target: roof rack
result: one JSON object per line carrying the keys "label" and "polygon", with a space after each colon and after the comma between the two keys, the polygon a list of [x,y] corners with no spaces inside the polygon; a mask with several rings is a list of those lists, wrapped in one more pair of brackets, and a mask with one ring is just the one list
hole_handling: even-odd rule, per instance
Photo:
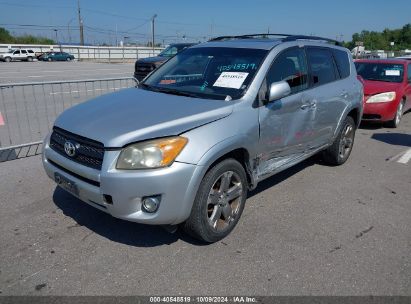
{"label": "roof rack", "polygon": [[260,37],[262,38],[266,38],[269,36],[282,37],[281,40],[285,42],[287,41],[306,40],[310,40],[323,41],[335,44],[336,45],[342,45],[338,41],[331,39],[322,37],[312,36],[300,35],[284,34],[266,33],[263,33],[259,34],[250,34],[234,36],[222,36],[213,38],[208,41],[220,41],[236,39],[247,39]]}

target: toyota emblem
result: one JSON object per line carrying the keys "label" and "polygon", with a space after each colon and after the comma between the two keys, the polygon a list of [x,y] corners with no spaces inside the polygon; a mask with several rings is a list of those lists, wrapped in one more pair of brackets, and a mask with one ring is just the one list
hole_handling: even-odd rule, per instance
{"label": "toyota emblem", "polygon": [[75,144],[74,143],[70,141],[66,141],[64,144],[64,149],[66,154],[70,157],[74,157],[76,154],[76,149],[77,149]]}

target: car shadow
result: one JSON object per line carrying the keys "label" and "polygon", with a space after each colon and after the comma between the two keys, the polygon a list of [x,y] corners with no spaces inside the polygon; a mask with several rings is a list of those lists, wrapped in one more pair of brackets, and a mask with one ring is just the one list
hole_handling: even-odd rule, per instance
{"label": "car shadow", "polygon": [[[159,226],[145,225],[131,222],[115,218],[104,212],[90,206],[57,186],[53,194],[53,200],[56,206],[61,209],[64,215],[73,219],[78,224],[75,226],[83,226],[96,233],[112,241],[136,247],[154,247],[164,245],[169,245],[179,240],[189,243],[196,246],[203,246],[207,244],[193,238],[184,233],[179,229],[174,233],[170,233]],[[252,197],[282,182],[297,173],[315,164],[321,164],[321,158],[318,154],[308,159],[259,183],[256,189],[249,192],[248,198]],[[71,230],[72,226],[66,228]]]}
{"label": "car shadow", "polygon": [[375,130],[384,128],[384,124],[381,122],[373,122],[369,121],[365,122],[363,120],[360,124],[359,128],[361,129],[370,130]]}
{"label": "car shadow", "polygon": [[[115,218],[110,215],[90,206],[78,199],[59,187],[56,187],[53,196],[53,200],[56,206],[62,210],[63,214],[73,219],[78,224],[75,226],[83,226],[96,233],[112,241],[136,247],[153,247],[172,244],[180,239],[193,245],[198,246],[207,245],[185,234],[179,229],[174,233],[169,233],[160,226],[145,225],[131,222]],[[66,228],[71,230],[72,226]]]}
{"label": "car shadow", "polygon": [[410,134],[398,133],[374,133],[371,137],[372,139],[380,141],[388,144],[400,146],[411,147],[411,136]]}

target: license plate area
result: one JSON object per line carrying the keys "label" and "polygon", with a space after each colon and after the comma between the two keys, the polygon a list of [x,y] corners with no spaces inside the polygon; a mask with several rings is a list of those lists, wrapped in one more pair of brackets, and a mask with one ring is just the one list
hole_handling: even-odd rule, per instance
{"label": "license plate area", "polygon": [[79,193],[77,185],[74,182],[67,178],[56,172],[55,171],[54,176],[55,182],[61,187],[67,191],[77,196],[79,196]]}

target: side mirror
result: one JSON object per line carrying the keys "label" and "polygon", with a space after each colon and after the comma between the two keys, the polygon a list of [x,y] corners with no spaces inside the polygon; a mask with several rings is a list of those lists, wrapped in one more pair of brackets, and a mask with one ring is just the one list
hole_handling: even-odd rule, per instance
{"label": "side mirror", "polygon": [[287,96],[291,93],[291,89],[289,85],[286,81],[279,81],[281,82],[276,82],[271,84],[269,91],[268,102],[269,102],[283,98],[283,97]]}

